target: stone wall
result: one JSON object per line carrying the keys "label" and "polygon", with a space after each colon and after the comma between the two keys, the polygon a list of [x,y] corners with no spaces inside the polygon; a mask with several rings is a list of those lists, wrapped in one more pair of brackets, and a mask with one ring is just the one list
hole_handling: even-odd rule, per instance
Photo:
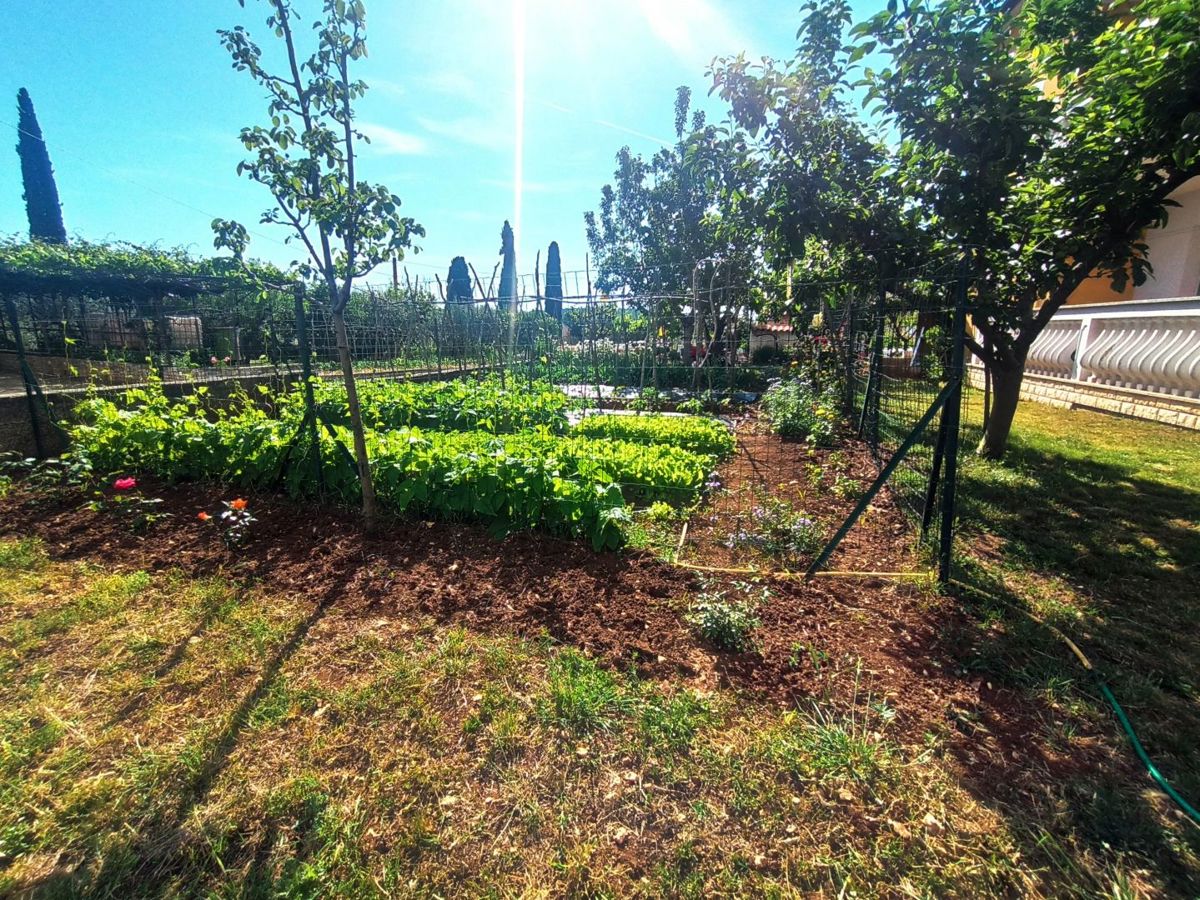
{"label": "stone wall", "polygon": [[[1166,394],[1081,382],[1026,372],[1020,393],[1023,400],[1031,400],[1063,408],[1084,408],[1113,414],[1159,422],[1177,427],[1200,431],[1200,400]],[[970,384],[978,388],[983,388],[983,369],[973,364],[969,369]]]}

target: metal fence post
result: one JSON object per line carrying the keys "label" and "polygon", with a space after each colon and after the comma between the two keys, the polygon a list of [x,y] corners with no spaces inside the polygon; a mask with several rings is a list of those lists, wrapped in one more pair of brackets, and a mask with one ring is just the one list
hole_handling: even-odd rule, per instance
{"label": "metal fence post", "polygon": [[37,405],[34,398],[34,393],[37,388],[36,380],[28,364],[16,306],[11,295],[5,295],[5,306],[13,332],[19,367],[21,372],[37,457],[44,458],[46,454],[37,415]]}
{"label": "metal fence post", "polygon": [[965,251],[960,261],[956,280],[949,379],[955,386],[943,412],[945,427],[945,447],[938,576],[941,583],[947,583],[951,577],[960,430],[965,341],[966,309],[968,288],[967,255]]}
{"label": "metal fence post", "polygon": [[878,292],[875,329],[870,361],[868,378],[858,430],[858,435],[861,439],[867,434],[866,429],[869,423],[871,430],[868,442],[875,451],[879,447],[879,396],[881,392],[880,382],[882,374],[885,328],[885,318],[884,314],[886,293],[881,280]]}
{"label": "metal fence post", "polygon": [[854,299],[852,295],[847,298],[845,339],[846,349],[846,357],[845,388],[843,402],[845,414],[848,416],[852,411],[854,407],[857,355],[856,344]]}

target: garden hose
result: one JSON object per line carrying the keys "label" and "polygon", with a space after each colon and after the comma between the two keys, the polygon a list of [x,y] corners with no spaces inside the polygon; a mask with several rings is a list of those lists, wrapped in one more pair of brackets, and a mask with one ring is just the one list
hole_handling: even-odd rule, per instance
{"label": "garden hose", "polygon": [[1200,826],[1200,812],[1183,798],[1162,775],[1151,760],[1136,735],[1124,711],[1108,686],[1097,674],[1093,672],[1102,693],[1113,709],[1125,733],[1139,758],[1152,778],[1157,784],[1197,826]]}
{"label": "garden hose", "polygon": [[1152,779],[1167,796],[1176,804],[1195,825],[1200,826],[1200,812],[1174,789],[1153,763],[1136,734],[1129,719],[1106,682],[1077,644],[1060,629],[1029,611],[994,595],[966,585],[961,585],[978,593],[985,593],[992,599],[1021,613],[1051,631],[1065,643],[1086,671],[1090,673],[1096,682],[1102,695],[1113,710],[1121,727],[1138,757]]}

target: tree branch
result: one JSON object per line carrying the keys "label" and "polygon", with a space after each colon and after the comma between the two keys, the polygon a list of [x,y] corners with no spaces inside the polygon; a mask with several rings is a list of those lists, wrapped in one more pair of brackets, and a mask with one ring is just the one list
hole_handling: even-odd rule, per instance
{"label": "tree branch", "polygon": [[[314,129],[310,104],[307,93],[304,89],[286,3],[281,0],[272,0],[280,19],[280,26],[284,35],[293,85],[300,108],[306,134],[312,133]],[[318,222],[318,231],[323,256],[314,258],[325,272],[327,283],[335,275],[334,264],[328,235],[324,225]],[[319,201],[321,196],[319,176],[315,171],[308,176],[310,197],[315,201]],[[303,236],[307,244],[309,239]]]}
{"label": "tree branch", "polygon": [[[355,170],[355,160],[350,106],[347,49],[344,44],[339,47],[339,71],[341,78],[344,138],[346,153],[347,176],[348,188],[352,195],[356,189]],[[357,233],[357,225],[353,203],[344,231],[344,244],[346,255],[346,275],[339,300],[339,310],[345,308],[350,298],[350,289],[355,268]]]}
{"label": "tree branch", "polygon": [[1149,226],[1150,222],[1145,212],[1149,208],[1157,208],[1177,189],[1192,178],[1200,175],[1200,162],[1186,169],[1177,170],[1162,183],[1157,190],[1141,203],[1134,215],[1129,217],[1122,228],[1113,230],[1108,239],[1102,242],[1075,264],[1060,284],[1049,296],[1027,327],[1022,327],[1018,341],[1024,344],[1028,330],[1027,348],[1033,342],[1053,316],[1066,302],[1069,297],[1112,250]]}

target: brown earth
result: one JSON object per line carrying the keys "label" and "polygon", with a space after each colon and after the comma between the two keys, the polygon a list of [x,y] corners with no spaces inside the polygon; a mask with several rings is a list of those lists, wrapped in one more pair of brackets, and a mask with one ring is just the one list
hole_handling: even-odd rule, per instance
{"label": "brown earth", "polygon": [[[354,512],[288,501],[272,494],[246,495],[257,521],[245,547],[232,551],[222,543],[217,524],[196,519],[201,510],[215,514],[231,493],[214,484],[165,485],[143,478],[138,489],[146,496],[160,497],[171,516],[140,535],[109,513],[93,511],[78,491],[39,496],[18,485],[0,504],[0,535],[38,535],[55,559],[92,561],[113,569],[180,570],[200,578],[219,573],[264,591],[301,593],[326,610],[327,627],[352,629],[368,618],[424,619],[550,639],[588,651],[616,668],[634,667],[644,677],[677,679],[697,690],[731,687],[766,703],[807,706],[814,700],[846,705],[883,701],[896,712],[892,735],[914,748],[931,732],[945,736],[967,775],[990,792],[1003,781],[1012,787],[1102,764],[1099,745],[1082,735],[1069,756],[1056,753],[1041,736],[1049,714],[969,673],[970,649],[981,635],[951,597],[883,578],[830,578],[770,581],[772,596],[760,608],[755,650],[740,654],[721,651],[698,639],[682,618],[689,594],[714,577],[727,588],[736,576],[702,576],[637,553],[596,553],[582,543],[527,532],[496,539],[476,525],[414,520],[393,521],[378,535],[365,534]],[[819,496],[801,473],[803,466],[827,457],[828,451],[803,456],[771,435],[746,433],[738,458],[722,469],[728,490],[692,531],[687,558],[715,566],[746,563],[720,543],[721,525],[741,508],[730,508],[741,482],[766,460],[783,493],[818,510],[821,520],[836,522],[853,501]],[[918,570],[900,510],[884,495],[831,563],[835,569]],[[867,484],[874,470],[865,448],[851,443],[841,447],[851,473]]]}

